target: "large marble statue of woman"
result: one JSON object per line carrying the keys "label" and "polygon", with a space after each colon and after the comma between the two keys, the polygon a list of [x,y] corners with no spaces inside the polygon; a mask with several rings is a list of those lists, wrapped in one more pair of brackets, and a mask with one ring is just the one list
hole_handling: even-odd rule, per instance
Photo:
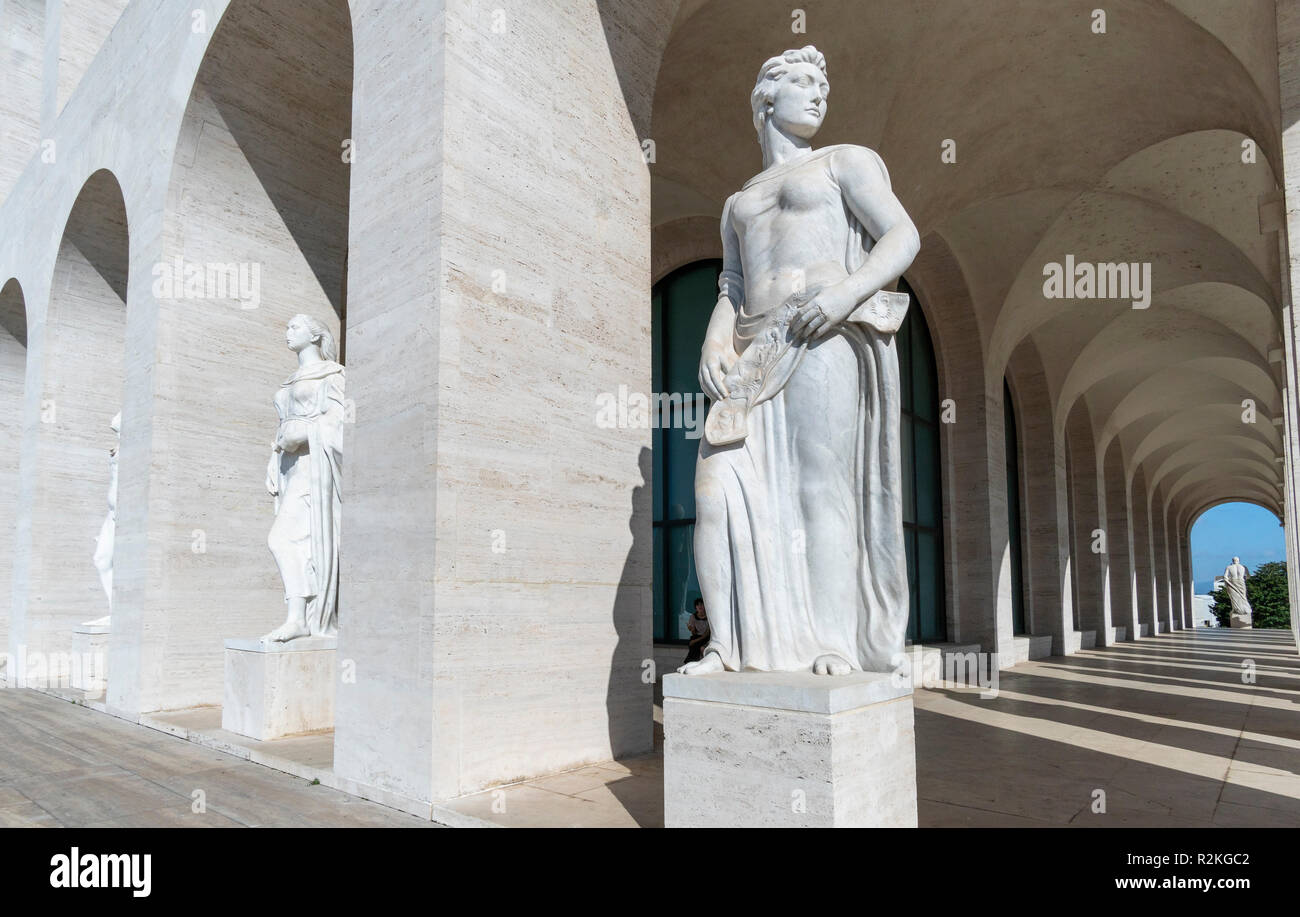
{"label": "large marble statue of woman", "polygon": [[286,329],[286,346],[297,354],[299,367],[282,385],[273,398],[280,422],[267,469],[266,489],[275,497],[275,520],[267,540],[285,586],[287,621],[262,639],[283,642],[306,636],[333,636],[337,631],[342,454],[345,368],[336,362],[337,348],[331,332],[320,322],[303,314],[291,318]]}
{"label": "large marble statue of woman", "polygon": [[725,203],[722,218],[724,266],[701,357],[700,383],[713,402],[697,462],[695,550],[698,576],[713,634],[702,659],[679,669],[686,674],[748,670],[846,674],[854,670],[889,671],[904,647],[908,602],[901,494],[899,369],[893,336],[905,315],[907,296],[888,292],[919,252],[918,233],[894,194],[881,157],[865,147],[845,144],[813,149],[810,143],[825,118],[828,86],[824,56],[810,45],[764,62],[750,100],[764,167]]}
{"label": "large marble statue of woman", "polygon": [[1247,599],[1246,585],[1247,573],[1245,566],[1240,563],[1240,558],[1234,556],[1224,572],[1224,585],[1231,603],[1230,624],[1231,628],[1253,628],[1253,611]]}

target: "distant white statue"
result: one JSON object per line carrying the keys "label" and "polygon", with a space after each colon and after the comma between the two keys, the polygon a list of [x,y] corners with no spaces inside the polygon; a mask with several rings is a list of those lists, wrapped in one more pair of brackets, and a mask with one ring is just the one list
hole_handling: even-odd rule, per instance
{"label": "distant white statue", "polygon": [[762,151],[763,169],[727,200],[722,213],[723,269],[700,363],[700,385],[713,402],[696,466],[696,570],[712,628],[703,658],[680,668],[685,675],[729,670],[804,671],[832,675],[892,669],[895,654],[903,651],[909,606],[902,514],[899,369],[894,335],[905,317],[908,296],[889,291],[919,252],[918,232],[894,193],[881,157],[867,147],[843,144],[813,150],[811,140],[823,123],[829,86],[824,56],[811,46],[769,59],[761,68],[750,100]]}
{"label": "distant white statue", "polygon": [[1224,586],[1231,602],[1230,624],[1232,628],[1253,628],[1253,613],[1247,599],[1246,580],[1249,575],[1245,566],[1240,563],[1240,558],[1234,556],[1224,572]]}
{"label": "distant white statue", "polygon": [[93,561],[98,572],[110,611],[110,615],[87,622],[83,626],[110,626],[112,605],[113,558],[115,539],[115,526],[118,480],[118,453],[120,446],[121,413],[119,410],[110,423],[110,427],[118,438],[118,444],[109,450],[110,483],[108,493],[108,510],[97,538]]}
{"label": "distant white statue", "polygon": [[342,455],[345,369],[337,361],[337,345],[326,325],[306,315],[296,315],[287,323],[286,345],[297,354],[299,367],[282,385],[273,399],[280,422],[267,469],[266,488],[275,498],[276,518],[267,540],[284,583],[287,608],[287,621],[262,639],[283,642],[306,636],[333,636],[337,631]]}

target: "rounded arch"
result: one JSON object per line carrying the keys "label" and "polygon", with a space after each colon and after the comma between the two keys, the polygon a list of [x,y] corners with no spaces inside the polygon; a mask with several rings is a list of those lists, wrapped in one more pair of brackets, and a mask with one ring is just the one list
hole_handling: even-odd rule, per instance
{"label": "rounded arch", "polygon": [[[1272,561],[1285,561],[1285,537],[1277,507],[1249,494],[1241,494],[1200,501],[1193,512],[1188,515],[1184,524],[1196,583],[1203,588],[1195,590],[1202,594],[1212,592],[1213,577],[1221,575],[1233,556],[1240,556],[1244,564],[1252,570],[1262,563]],[[1268,520],[1278,523],[1272,526]]]}
{"label": "rounded arch", "polygon": [[28,329],[30,346],[25,393],[13,573],[13,617],[10,639],[39,652],[68,651],[75,626],[108,613],[110,602],[93,561],[97,537],[107,515],[111,455],[119,443],[110,423],[123,408],[124,352],[130,255],[126,205],[118,180],[109,170],[101,169],[88,176],[68,214],[53,269],[46,314]]}
{"label": "rounded arch", "polygon": [[[353,31],[347,0],[311,0],[288,7],[266,0],[232,0],[214,26],[188,94],[169,173],[158,263],[152,281],[159,358],[147,414],[155,458],[150,471],[150,492],[166,496],[168,511],[150,515],[150,567],[163,570],[150,595],[141,596],[138,627],[165,623],[169,642],[147,687],[175,705],[218,703],[222,695],[223,656],[207,622],[221,618],[227,633],[262,633],[282,615],[284,588],[266,545],[271,501],[263,485],[277,419],[272,398],[297,364],[284,339],[287,321],[299,312],[324,322],[339,344],[339,362],[347,362],[347,266],[352,155]],[[195,531],[202,532],[204,551],[190,551]],[[130,700],[148,710],[150,697]],[[120,684],[124,699],[137,689]]]}

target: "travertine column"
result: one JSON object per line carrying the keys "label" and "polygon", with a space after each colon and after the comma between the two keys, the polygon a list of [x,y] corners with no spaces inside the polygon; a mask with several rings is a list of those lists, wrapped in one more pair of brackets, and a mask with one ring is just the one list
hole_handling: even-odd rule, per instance
{"label": "travertine column", "polygon": [[1130,480],[1130,517],[1132,524],[1136,592],[1137,622],[1147,625],[1150,634],[1155,634],[1155,582],[1150,517],[1150,506],[1143,469],[1138,468]]}
{"label": "travertine column", "polygon": [[1121,446],[1118,440],[1112,439],[1105,449],[1101,463],[1107,498],[1106,508],[1107,528],[1106,533],[1111,607],[1113,626],[1125,628],[1124,639],[1136,640],[1138,623],[1135,590],[1135,566],[1132,525],[1129,511],[1130,499]]}
{"label": "travertine column", "polygon": [[[349,388],[357,408],[344,527],[339,659],[356,674],[338,685],[334,768],[343,780],[419,800],[439,799],[600,759],[650,750],[652,737],[650,461],[649,428],[602,428],[596,421],[597,397],[620,389],[648,394],[650,383],[650,180],[619,76],[653,71],[652,48],[629,43],[612,51],[607,36],[628,25],[604,22],[596,3],[497,6],[463,1],[371,2],[355,4],[355,134],[368,139],[354,166],[349,261]],[[663,16],[639,7],[623,16]]]}
{"label": "travertine column", "polygon": [[1026,567],[1030,633],[1037,635],[1052,634],[1052,654],[1065,655],[1069,644],[1067,637],[1073,630],[1072,587],[1070,580],[1068,518],[1063,434],[1055,430],[1045,376],[1036,355],[1020,350],[1013,362],[1013,393],[1018,400],[1020,425],[1019,431],[1024,463],[1026,501],[1025,512],[1028,528]]}
{"label": "travertine column", "polygon": [[927,235],[907,277],[927,311],[936,352],[941,399],[953,399],[954,422],[941,424],[942,445],[946,590],[948,594],[948,641],[961,644],[978,644],[983,652],[998,654],[999,665],[1014,665],[1006,493],[1006,465],[1001,378],[990,384],[985,377],[984,355],[969,293],[961,267],[940,235]]}
{"label": "travertine column", "polygon": [[4,200],[17,177],[37,149],[40,137],[42,93],[42,64],[44,44],[46,0],[5,0],[0,6],[0,41],[4,50],[3,78],[0,82],[0,203]]}
{"label": "travertine column", "polygon": [[1095,530],[1107,528],[1103,522],[1106,506],[1104,482],[1097,466],[1096,452],[1090,418],[1086,405],[1081,400],[1071,411],[1067,433],[1071,462],[1073,505],[1074,556],[1072,565],[1079,605],[1078,614],[1081,630],[1094,630],[1097,646],[1106,645],[1111,623],[1111,616],[1106,553],[1093,550]]}
{"label": "travertine column", "polygon": [[16,280],[10,280],[0,288],[0,442],[8,443],[10,447],[0,450],[0,653],[7,652],[12,599],[12,581],[11,577],[17,507],[15,498],[18,487],[19,445],[22,435],[23,401],[27,345],[26,305],[22,290]]}
{"label": "travertine column", "polygon": [[[1300,608],[1300,547],[1296,536],[1300,515],[1295,503],[1300,490],[1300,406],[1297,402],[1300,380],[1300,343],[1297,339],[1297,316],[1292,297],[1300,285],[1300,209],[1300,4],[1294,0],[1280,0],[1276,5],[1277,40],[1282,132],[1282,175],[1286,207],[1284,251],[1288,254],[1282,285],[1287,294],[1283,313],[1284,373],[1283,384],[1284,430],[1284,507],[1288,533],[1287,556],[1290,604],[1293,609]],[[1292,631],[1300,643],[1300,615],[1292,614]]]}
{"label": "travertine column", "polygon": [[1166,632],[1172,629],[1171,592],[1171,582],[1168,544],[1165,526],[1163,487],[1158,485],[1150,495],[1149,506],[1154,565],[1155,589],[1154,606],[1155,614],[1161,630]]}

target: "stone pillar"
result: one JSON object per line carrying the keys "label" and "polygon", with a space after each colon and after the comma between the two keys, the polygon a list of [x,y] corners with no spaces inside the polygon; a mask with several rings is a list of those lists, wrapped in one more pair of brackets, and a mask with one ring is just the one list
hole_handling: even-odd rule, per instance
{"label": "stone pillar", "polygon": [[1018,400],[1020,425],[1019,431],[1024,463],[1026,501],[1025,512],[1028,528],[1026,567],[1030,633],[1036,636],[1052,635],[1052,655],[1065,655],[1070,649],[1069,639],[1074,631],[1069,559],[1069,543],[1064,433],[1056,431],[1046,380],[1036,354],[1020,349],[1013,361],[1013,393]]}
{"label": "stone pillar", "polygon": [[[1300,285],[1300,243],[1292,240],[1300,240],[1300,4],[1293,0],[1276,3],[1276,29],[1282,134],[1282,181],[1285,197],[1285,244],[1282,249],[1287,256],[1283,273],[1283,288],[1286,292],[1282,314],[1284,357],[1282,392],[1285,439],[1283,471],[1284,514],[1288,534],[1287,545],[1288,584],[1291,609],[1300,609],[1300,540],[1297,536],[1300,514],[1295,504],[1300,491],[1300,369],[1300,343],[1297,339],[1297,316],[1292,297]],[[1292,631],[1300,644],[1300,614],[1292,614]]]}
{"label": "stone pillar", "polygon": [[18,490],[19,447],[22,437],[24,382],[26,369],[27,337],[26,302],[17,280],[10,280],[0,287],[0,406],[0,440],[12,445],[0,453],[0,653],[7,652],[12,599],[12,567],[17,516],[16,494]]}
{"label": "stone pillar", "polygon": [[[44,46],[46,0],[7,0],[0,4],[0,39],[5,50],[4,79],[0,83],[0,122],[3,126],[4,143],[0,148],[0,203],[4,200],[15,181],[37,149],[41,137],[42,69]],[[8,278],[0,278],[1,284]]]}
{"label": "stone pillar", "polygon": [[906,277],[926,309],[936,353],[941,398],[952,398],[955,403],[955,422],[940,424],[942,440],[945,555],[949,643],[979,644],[981,651],[996,654],[1003,668],[1015,664],[1009,568],[1005,441],[1001,378],[987,382],[979,331],[962,269],[942,237],[933,233],[922,241],[921,250]]}
{"label": "stone pillar", "polygon": [[1072,520],[1075,552],[1073,567],[1079,605],[1078,614],[1081,631],[1094,630],[1097,647],[1107,645],[1111,624],[1107,555],[1106,551],[1093,551],[1095,530],[1105,531],[1106,499],[1103,476],[1098,465],[1090,417],[1085,403],[1078,401],[1069,416],[1067,439],[1071,460],[1074,514]]}
{"label": "stone pillar", "polygon": [[1188,627],[1187,618],[1190,609],[1188,595],[1191,572],[1184,562],[1185,549],[1183,536],[1178,526],[1177,514],[1172,504],[1166,509],[1166,527],[1170,535],[1170,549],[1172,557],[1173,593],[1173,616],[1176,628],[1183,629]]}
{"label": "stone pillar", "polygon": [[1149,506],[1154,564],[1155,590],[1154,605],[1156,619],[1162,632],[1167,632],[1172,629],[1170,564],[1165,524],[1163,486],[1157,486],[1150,495]]}
{"label": "stone pillar", "polygon": [[1134,555],[1136,618],[1139,625],[1144,626],[1150,635],[1155,635],[1155,581],[1148,496],[1143,469],[1138,468],[1132,477],[1130,487],[1130,517],[1132,524]]}
{"label": "stone pillar", "polygon": [[1121,445],[1117,439],[1113,439],[1102,449],[1099,460],[1106,496],[1106,521],[1107,557],[1113,626],[1124,628],[1123,639],[1134,640],[1137,636],[1137,621],[1132,527],[1129,512],[1130,503]]}
{"label": "stone pillar", "polygon": [[652,748],[650,429],[604,429],[596,423],[598,397],[621,390],[648,394],[651,382],[650,289],[650,180],[619,77],[653,69],[655,49],[630,43],[611,50],[607,34],[620,31],[592,2],[506,7],[455,0],[369,1],[355,4],[355,133],[379,152],[354,164],[349,259],[349,390],[357,403],[345,519],[339,660],[356,671],[336,692],[335,773],[348,784],[426,802]]}

